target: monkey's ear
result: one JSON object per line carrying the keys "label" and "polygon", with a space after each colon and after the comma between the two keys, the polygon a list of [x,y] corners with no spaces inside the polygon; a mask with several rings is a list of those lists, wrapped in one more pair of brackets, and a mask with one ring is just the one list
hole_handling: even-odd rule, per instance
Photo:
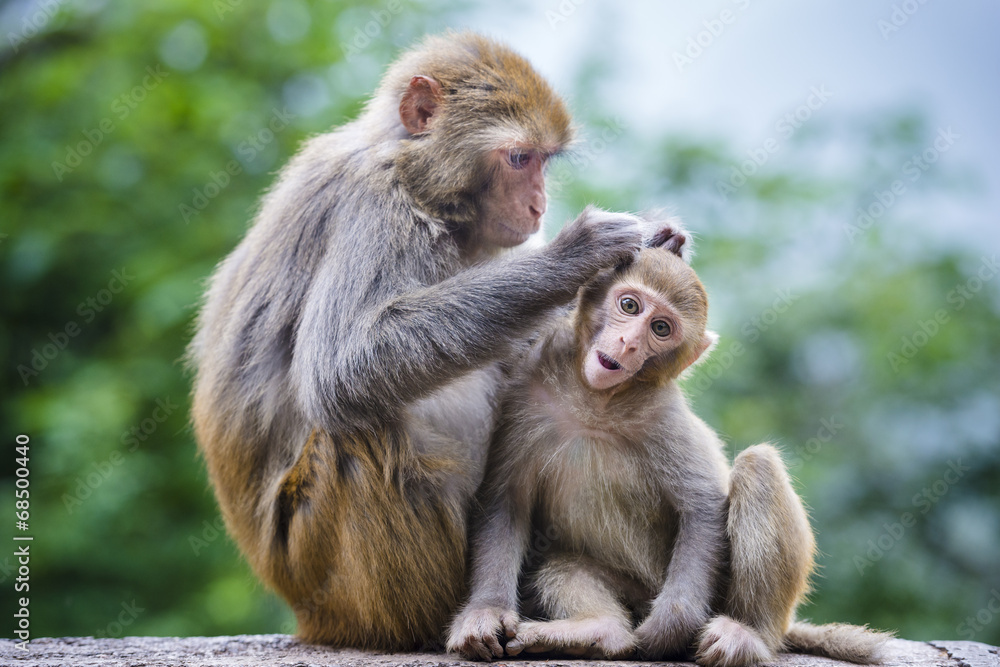
{"label": "monkey's ear", "polygon": [[399,107],[399,113],[402,124],[410,134],[416,134],[426,131],[431,118],[436,111],[441,98],[441,84],[432,78],[421,74],[412,77],[401,99]]}
{"label": "monkey's ear", "polygon": [[686,361],[682,371],[685,370],[696,363],[702,361],[707,358],[707,354],[715,347],[719,339],[718,334],[710,330],[706,330],[701,340],[690,356],[690,359]]}

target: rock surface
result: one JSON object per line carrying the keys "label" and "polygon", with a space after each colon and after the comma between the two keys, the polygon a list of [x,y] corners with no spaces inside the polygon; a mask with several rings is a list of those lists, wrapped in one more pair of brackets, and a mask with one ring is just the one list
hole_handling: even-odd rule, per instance
{"label": "rock surface", "polygon": [[[447,667],[474,664],[440,653],[389,654],[330,648],[302,643],[289,635],[245,635],[240,636],[172,638],[168,637],[130,637],[121,639],[69,638],[41,638],[30,641],[27,652],[18,649],[14,640],[0,640],[0,665],[20,667],[24,665],[90,667],[174,667],[242,666],[285,667],[374,665],[378,667]],[[901,666],[920,667],[1000,667],[998,648],[975,642],[959,641],[921,642],[894,640],[887,646],[885,667]],[[625,661],[592,661],[561,659],[537,660],[512,659],[493,663],[497,665],[518,664],[524,667],[590,667],[647,666],[652,663]],[[775,665],[782,667],[830,667],[850,664],[802,654],[781,654]],[[691,663],[656,663],[671,665],[691,665]]]}

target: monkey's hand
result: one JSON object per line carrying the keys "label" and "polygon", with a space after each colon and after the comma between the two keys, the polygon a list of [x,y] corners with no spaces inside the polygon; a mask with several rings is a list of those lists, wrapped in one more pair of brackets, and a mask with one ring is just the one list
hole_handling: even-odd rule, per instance
{"label": "monkey's hand", "polygon": [[510,639],[516,635],[519,621],[519,614],[513,610],[506,610],[496,607],[467,607],[460,612],[452,622],[447,643],[447,651],[458,653],[467,659],[490,661],[494,658],[504,657],[504,649],[500,642],[501,638]]}
{"label": "monkey's hand", "polygon": [[642,220],[629,214],[607,212],[589,205],[574,221],[562,229],[545,250],[559,266],[563,267],[571,275],[575,274],[582,284],[602,269],[614,267],[621,264],[628,264],[634,261],[642,240]]}
{"label": "monkey's hand", "polygon": [[661,607],[655,606],[647,619],[634,632],[638,639],[640,651],[644,659],[659,660],[669,657],[685,656],[695,640],[697,634],[709,619],[708,609],[703,608],[699,605],[691,605],[679,600],[675,600]]}
{"label": "monkey's hand", "polygon": [[643,229],[643,246],[647,247],[662,248],[673,253],[688,263],[693,253],[692,248],[692,235],[685,230],[680,219],[676,217],[666,217],[660,216],[652,217],[644,216],[642,221]]}

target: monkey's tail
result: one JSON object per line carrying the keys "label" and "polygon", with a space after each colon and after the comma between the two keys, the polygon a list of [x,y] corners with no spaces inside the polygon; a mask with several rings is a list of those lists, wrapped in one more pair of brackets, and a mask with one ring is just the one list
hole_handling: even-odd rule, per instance
{"label": "monkey's tail", "polygon": [[894,637],[893,633],[874,631],[865,626],[860,626],[838,623],[819,625],[803,622],[794,622],[783,639],[786,650],[815,654],[838,660],[862,664],[873,664],[880,663],[884,657],[883,653],[886,643]]}

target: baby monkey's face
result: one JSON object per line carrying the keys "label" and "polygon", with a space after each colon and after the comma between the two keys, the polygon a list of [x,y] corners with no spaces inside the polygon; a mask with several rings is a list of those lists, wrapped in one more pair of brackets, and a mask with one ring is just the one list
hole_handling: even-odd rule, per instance
{"label": "baby monkey's face", "polygon": [[587,383],[593,389],[600,390],[612,388],[635,375],[648,359],[668,353],[681,345],[683,341],[682,318],[663,295],[638,282],[620,281],[611,287],[601,307],[595,310],[604,321],[598,323],[597,332],[584,359],[583,372]]}

